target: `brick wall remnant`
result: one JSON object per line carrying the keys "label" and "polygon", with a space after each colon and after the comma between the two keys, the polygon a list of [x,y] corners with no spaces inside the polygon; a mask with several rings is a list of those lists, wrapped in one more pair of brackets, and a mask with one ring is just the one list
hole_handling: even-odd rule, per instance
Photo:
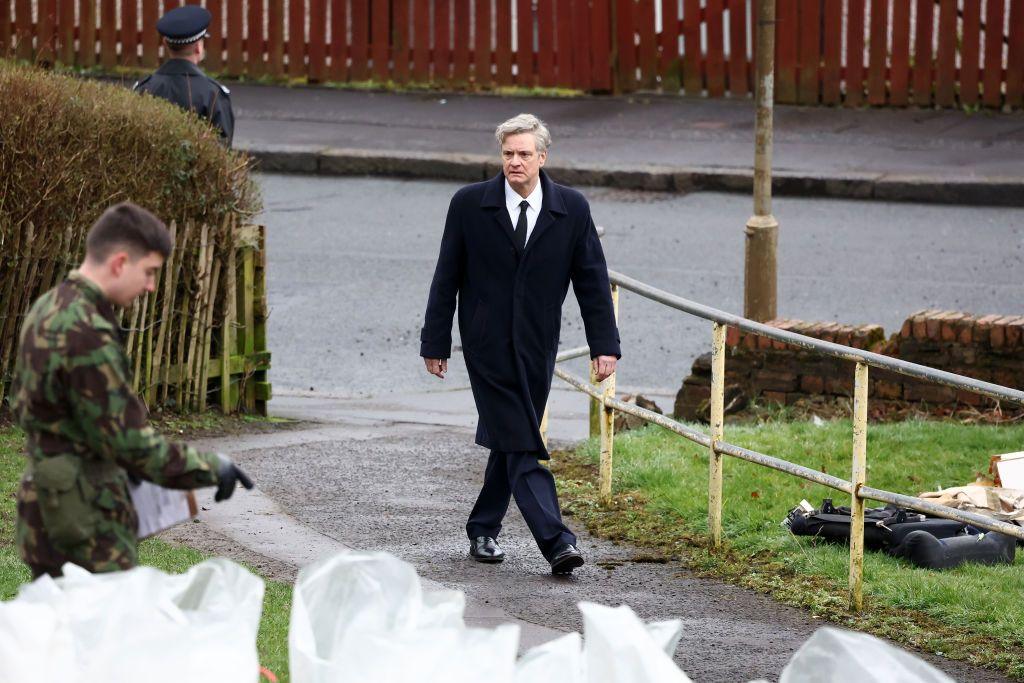
{"label": "brick wall remnant", "polygon": [[[1024,316],[1002,315],[975,315],[964,312],[929,309],[910,314],[898,332],[887,339],[880,325],[848,325],[832,322],[809,322],[788,319],[772,320],[766,324],[814,338],[887,355],[907,361],[1018,389],[1024,387]],[[813,397],[852,397],[854,364],[729,327],[726,340],[726,413],[741,409],[749,399],[788,405]],[[869,371],[869,396],[873,403],[911,405],[938,411],[970,407],[981,410],[995,407],[993,399],[874,368]],[[707,421],[711,378],[710,353],[695,359],[690,376],[685,378],[674,405],[674,414],[682,419]],[[1017,408],[1003,405],[1004,410]]]}

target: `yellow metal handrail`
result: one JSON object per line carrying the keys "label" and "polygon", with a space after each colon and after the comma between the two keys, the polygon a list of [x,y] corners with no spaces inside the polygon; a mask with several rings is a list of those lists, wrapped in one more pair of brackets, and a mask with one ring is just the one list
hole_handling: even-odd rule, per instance
{"label": "yellow metal handrail", "polygon": [[[723,455],[734,457],[805,479],[851,495],[849,602],[851,609],[860,610],[863,604],[864,500],[873,500],[894,504],[928,514],[959,521],[1024,540],[1024,528],[975,513],[967,512],[921,499],[866,486],[866,445],[869,365],[925,380],[1024,405],[1024,392],[967,377],[782,330],[708,307],[668,293],[609,270],[612,297],[617,318],[620,287],[670,307],[712,321],[712,380],[710,406],[710,434],[615,397],[615,374],[598,385],[592,372],[589,382],[556,367],[553,374],[594,399],[599,425],[601,448],[599,486],[601,500],[606,503],[611,499],[615,411],[630,414],[669,430],[709,449],[708,522],[712,542],[717,548],[722,542],[722,505]],[[725,342],[727,326],[781,341],[809,351],[855,362],[851,477],[849,481],[724,441]],[[557,354],[556,363],[590,354],[588,347],[580,347]],[[546,410],[541,425],[546,442],[547,416]]]}

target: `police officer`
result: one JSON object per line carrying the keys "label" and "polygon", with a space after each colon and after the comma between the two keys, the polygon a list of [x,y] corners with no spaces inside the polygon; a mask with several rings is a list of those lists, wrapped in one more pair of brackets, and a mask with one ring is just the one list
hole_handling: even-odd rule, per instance
{"label": "police officer", "polygon": [[248,489],[254,485],[240,469],[222,454],[201,452],[183,443],[171,443],[146,424],[146,408],[132,390],[129,366],[120,334],[118,308],[127,307],[144,292],[155,292],[155,276],[172,249],[171,236],[161,220],[137,206],[124,202],[105,211],[87,234],[85,261],[60,284],[38,299],[27,314],[20,335],[11,394],[15,417],[26,434],[28,464],[17,493],[16,540],[20,555],[35,578],[43,574],[59,576],[64,562],[71,562],[95,573],[128,569],[136,565],[138,517],[128,491],[128,477],[143,479],[168,488],[187,489],[217,485],[216,501],[230,497],[239,482]]}
{"label": "police officer", "polygon": [[132,89],[166,99],[210,121],[219,131],[226,145],[230,147],[233,137],[234,120],[228,88],[209,77],[197,66],[205,56],[204,42],[211,19],[210,11],[198,5],[187,5],[170,10],[157,22],[157,30],[162,35],[169,58],[157,71],[134,85]]}

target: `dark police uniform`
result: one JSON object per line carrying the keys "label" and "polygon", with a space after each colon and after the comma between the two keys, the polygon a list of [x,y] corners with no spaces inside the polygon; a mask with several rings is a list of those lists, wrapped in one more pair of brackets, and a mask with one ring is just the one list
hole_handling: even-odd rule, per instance
{"label": "dark police uniform", "polygon": [[[199,117],[209,120],[219,131],[226,144],[230,147],[233,137],[234,119],[230,99],[230,90],[208,76],[193,63],[185,59],[169,59],[154,73],[134,85],[133,90],[140,92],[146,92],[170,101],[187,110],[195,112]],[[211,18],[210,12],[201,6],[187,5],[170,11],[160,19],[156,27],[169,45],[182,46],[199,41],[208,36],[207,31]]]}

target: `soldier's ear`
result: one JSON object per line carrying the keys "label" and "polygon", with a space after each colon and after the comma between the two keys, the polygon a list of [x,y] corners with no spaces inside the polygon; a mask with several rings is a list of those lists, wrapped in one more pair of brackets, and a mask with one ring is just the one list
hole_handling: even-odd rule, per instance
{"label": "soldier's ear", "polygon": [[108,257],[107,264],[111,274],[116,277],[120,277],[123,272],[125,265],[129,259],[129,254],[125,251],[116,251]]}

